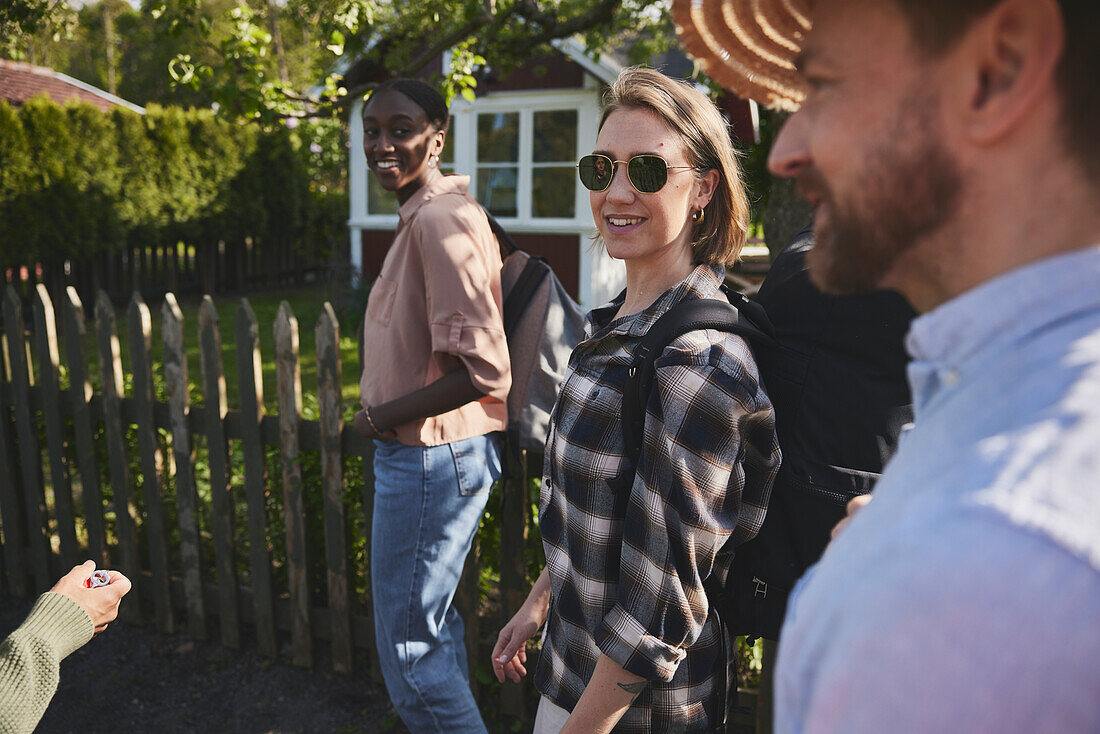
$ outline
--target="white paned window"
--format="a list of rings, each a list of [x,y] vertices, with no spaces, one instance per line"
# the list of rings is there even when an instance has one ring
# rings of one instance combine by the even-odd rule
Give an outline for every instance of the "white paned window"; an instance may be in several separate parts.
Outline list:
[[[520,163],[519,126],[520,112],[489,112],[477,114],[477,163],[476,189],[478,201],[496,217],[513,218],[517,216],[517,200]]]
[[[576,183],[575,156],[577,148],[578,113],[576,109],[537,111],[533,113],[532,178],[532,206],[531,217],[536,218],[574,218],[576,209]]]

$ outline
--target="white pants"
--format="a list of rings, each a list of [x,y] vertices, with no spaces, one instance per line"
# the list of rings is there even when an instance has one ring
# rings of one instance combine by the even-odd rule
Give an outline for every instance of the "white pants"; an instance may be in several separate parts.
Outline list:
[[[570,712],[556,705],[545,696],[541,695],[532,734],[558,734],[564,726],[569,716]]]

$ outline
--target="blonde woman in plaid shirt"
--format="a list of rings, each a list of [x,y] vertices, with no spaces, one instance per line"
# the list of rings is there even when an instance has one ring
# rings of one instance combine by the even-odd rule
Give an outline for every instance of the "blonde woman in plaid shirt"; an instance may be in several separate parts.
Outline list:
[[[540,525],[548,562],[524,604],[499,635],[492,660],[497,679],[519,681],[526,672],[525,642],[545,624],[544,642],[533,680],[542,694],[535,732],[712,732],[722,729],[726,645],[702,583],[716,567],[730,562],[722,547],[750,539],[759,529],[779,460],[772,406],[760,384],[750,348],[739,336],[703,329],[679,337],[658,357],[654,388],[648,402],[642,454],[636,471],[625,467],[621,420],[622,393],[634,349],[657,318],[684,299],[720,298],[725,267],[735,262],[745,238],[749,210],[725,122],[713,104],[696,89],[650,69],[626,69],[609,90],[594,155],[582,157],[577,170],[590,193],[594,220],[609,254],[626,262],[627,288],[616,300],[588,314],[585,340],[575,349],[552,416],[540,503]]]

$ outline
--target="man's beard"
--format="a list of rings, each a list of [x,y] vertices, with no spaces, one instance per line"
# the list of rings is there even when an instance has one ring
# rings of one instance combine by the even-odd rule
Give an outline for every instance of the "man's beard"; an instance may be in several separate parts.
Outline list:
[[[859,188],[841,202],[817,169],[811,168],[800,178],[799,187],[817,194],[829,210],[827,220],[816,222],[816,245],[806,256],[811,279],[824,292],[835,294],[861,293],[878,289],[904,253],[943,225],[957,209],[961,179],[958,167],[941,143],[936,122],[937,101],[928,94],[916,93],[901,102],[896,124],[882,127],[883,137],[865,156],[863,170],[858,172]]]

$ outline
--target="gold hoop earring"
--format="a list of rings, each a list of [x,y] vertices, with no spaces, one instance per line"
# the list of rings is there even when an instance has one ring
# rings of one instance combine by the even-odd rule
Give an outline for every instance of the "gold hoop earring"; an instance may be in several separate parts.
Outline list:
[[[692,217],[693,221],[697,224],[701,224],[705,219],[705,209],[694,210]]]

